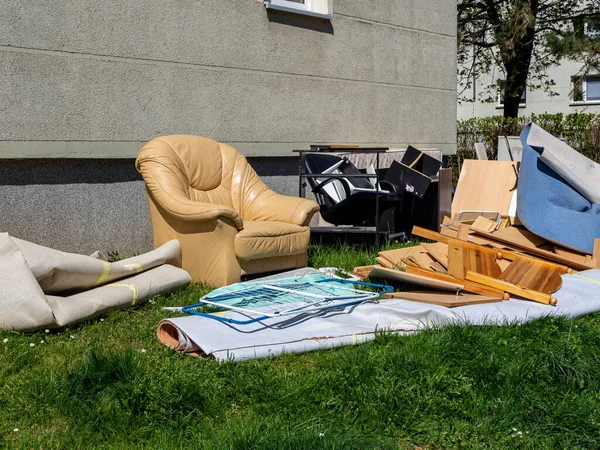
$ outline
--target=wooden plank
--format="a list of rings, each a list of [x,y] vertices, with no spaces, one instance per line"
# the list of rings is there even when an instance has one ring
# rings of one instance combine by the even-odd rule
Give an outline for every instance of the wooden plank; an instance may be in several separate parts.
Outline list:
[[[458,239],[463,241],[467,241],[469,236],[469,226],[461,223],[458,227],[458,231],[457,236]]]
[[[523,228],[511,226],[493,233],[494,235],[499,237],[506,242],[511,242],[520,247],[526,247],[530,248],[539,247],[548,244],[547,240]]]
[[[594,264],[595,268],[600,269],[600,238],[596,238],[594,242],[593,255]]]
[[[471,229],[476,229],[488,232],[492,232],[495,231],[498,225],[495,221],[491,220],[490,219],[483,216],[479,216],[474,222],[471,226]]]
[[[431,268],[432,264],[436,262],[426,251],[424,248],[420,247],[421,251],[413,253],[408,259],[411,263],[412,262],[418,266],[427,269]]]
[[[530,258],[516,258],[504,272],[497,278],[532,290],[550,294],[558,290],[562,285],[562,280],[561,275],[567,272],[559,267],[546,264],[539,260],[534,260]]]
[[[507,244],[512,247],[518,248],[520,250],[531,254],[537,257],[579,270],[586,270],[595,267],[592,267],[591,263],[587,263],[583,264],[577,261],[564,256],[559,255],[555,253],[535,247],[527,247],[521,246],[516,242],[510,240],[506,240],[496,233],[488,233],[477,230],[472,230],[478,235]]]
[[[461,241],[456,240],[456,241],[453,240],[448,243],[448,273],[456,278],[461,279],[465,279],[464,258],[464,248]]]
[[[564,247],[555,246],[553,250],[557,254],[564,257],[581,264],[588,264],[592,257],[588,258],[586,257],[590,255],[588,255],[579,252],[575,252],[574,250],[563,248]]]
[[[544,263],[567,268],[567,273],[569,273],[568,269],[573,268],[581,270],[592,268],[588,263],[587,267],[575,262],[570,262],[565,258],[548,251],[537,249],[536,251],[542,254],[549,254],[549,257],[540,256]],[[415,226],[412,231],[413,235],[449,244],[453,239],[436,232]],[[527,250],[523,249],[517,251],[506,249],[504,243],[497,244],[502,246],[502,248],[494,249],[497,253],[496,259],[502,259],[513,260],[519,257],[526,257],[538,259],[534,256],[522,254]],[[479,249],[485,249],[487,248],[469,241],[463,242],[463,246]],[[486,243],[488,239],[493,242],[494,233],[486,233]],[[474,237],[470,235],[470,240]]]
[[[445,244],[437,242],[438,243],[428,244],[426,243],[421,245],[427,252],[430,256],[438,262],[447,270],[448,264],[448,246]]]
[[[370,278],[381,278],[387,280],[424,286],[429,288],[442,290],[446,291],[457,292],[463,289],[464,285],[458,283],[441,280],[429,277],[423,276],[386,268],[375,265],[370,274]]]
[[[350,274],[358,277],[362,280],[368,279],[371,269],[372,271],[373,265],[369,265],[371,266],[360,266],[356,267],[351,271],[349,272]]]
[[[508,215],[513,193],[512,189],[516,184],[516,173],[517,163],[509,161],[492,161],[464,160],[452,204],[451,213],[452,217],[464,210],[489,211],[498,211],[502,215]]]
[[[406,264],[404,261],[408,258],[413,254],[420,251],[417,245],[416,246],[408,247],[378,252],[378,256],[387,260],[390,264],[380,264],[386,266],[384,267],[397,268],[403,270]]]
[[[389,261],[382,257],[376,257],[376,262],[383,267],[392,269],[393,268],[398,267],[398,266],[391,263]],[[403,266],[402,269],[404,268]]]
[[[510,296],[502,290],[491,288],[466,280],[459,280],[448,274],[442,274],[412,266],[408,266],[406,270],[407,273],[449,282],[462,284],[464,286],[464,290],[477,294],[508,300]]]
[[[556,305],[557,299],[548,294],[528,289],[527,288],[518,286],[508,282],[469,271],[466,275],[466,280],[475,282],[496,289],[501,289],[512,294],[517,295],[526,299],[532,300],[543,304]]]
[[[458,234],[457,230],[455,230],[445,225],[440,226],[440,233],[441,235],[453,238],[457,238]]]
[[[412,232],[413,235],[417,236],[434,241],[445,243],[447,244],[450,240],[450,238],[434,231],[420,227],[414,225]]]
[[[502,299],[474,294],[429,292],[423,291],[418,291],[410,292],[406,292],[392,292],[381,296],[384,298],[390,298],[406,300],[449,307],[449,308],[469,305],[501,302]]]

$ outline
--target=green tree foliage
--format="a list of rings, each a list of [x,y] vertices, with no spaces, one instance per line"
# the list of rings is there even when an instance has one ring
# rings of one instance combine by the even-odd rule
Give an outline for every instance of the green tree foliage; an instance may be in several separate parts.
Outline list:
[[[593,49],[584,32],[579,34],[577,24],[582,24],[598,15],[600,8],[600,0],[458,0],[458,46],[459,82],[466,92],[472,85],[473,78],[480,74],[489,73],[494,65],[501,68],[505,75],[504,100],[504,117],[517,117],[521,95],[525,86],[534,89],[543,89],[551,95],[553,83],[545,71],[548,67],[558,63],[561,58],[588,56]]]

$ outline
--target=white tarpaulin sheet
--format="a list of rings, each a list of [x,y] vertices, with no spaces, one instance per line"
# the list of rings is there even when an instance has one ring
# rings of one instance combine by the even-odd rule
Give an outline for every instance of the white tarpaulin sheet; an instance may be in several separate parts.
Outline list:
[[[513,299],[501,302],[452,308],[396,299],[389,299],[366,303],[339,311],[280,319],[271,319],[246,325],[234,325],[198,316],[187,316],[162,320],[158,327],[158,336],[163,343],[177,350],[200,356],[209,356],[221,360],[241,360],[274,356],[284,353],[299,353],[361,343],[374,339],[376,332],[384,330],[399,333],[416,332],[428,326],[438,326],[452,323],[491,324],[503,324],[515,322],[524,322],[551,315],[574,317],[600,311],[600,270],[589,270],[579,274],[563,276],[563,286],[554,294],[559,303],[555,307],[525,300]],[[243,319],[238,313],[230,312],[228,317]]]
[[[143,302],[155,295],[167,293],[190,282],[189,273],[173,265],[180,265],[180,243],[174,239],[154,251],[114,263],[109,263],[89,256],[67,253],[10,237],[7,233],[0,233],[0,328],[8,330],[30,330],[63,326],[93,317],[113,309]]]

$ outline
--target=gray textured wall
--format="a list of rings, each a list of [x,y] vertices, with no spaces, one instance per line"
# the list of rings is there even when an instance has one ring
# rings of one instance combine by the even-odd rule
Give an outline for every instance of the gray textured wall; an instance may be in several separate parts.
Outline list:
[[[127,165],[145,142],[159,135],[186,133],[202,135],[233,144],[247,156],[291,156],[291,149],[318,142],[434,147],[450,152],[455,149],[456,87],[455,69],[456,23],[456,0],[335,0],[332,22],[264,9],[262,0],[140,0],[132,3],[113,0],[48,0],[0,0],[0,175],[0,229],[43,243],[77,251],[86,251],[90,248],[144,250],[149,242],[147,216],[138,180]],[[68,218],[63,238],[57,225]],[[35,182],[40,173],[52,181]],[[13,158],[49,158],[34,160],[17,160]],[[120,162],[111,167],[111,157]]]
[[[118,251],[121,256],[128,256],[153,249],[149,214],[143,180],[134,168],[134,160],[126,159],[46,159],[0,160],[0,231],[7,231],[13,236],[66,251],[90,254],[98,249],[105,255],[109,252]],[[256,157],[249,159],[250,164],[271,188],[286,195],[298,195],[297,159],[289,157],[276,158]]]

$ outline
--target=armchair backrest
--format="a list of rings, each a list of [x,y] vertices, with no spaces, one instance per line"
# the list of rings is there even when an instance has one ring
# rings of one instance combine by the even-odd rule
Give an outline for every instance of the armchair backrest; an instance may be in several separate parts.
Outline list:
[[[166,194],[175,198],[182,197],[194,201],[225,205],[231,207],[245,219],[251,209],[255,199],[269,189],[250,166],[244,156],[231,146],[204,137],[189,135],[172,135],[157,138],[147,143],[140,152],[136,161],[136,167],[143,177],[150,192],[157,198]]]

